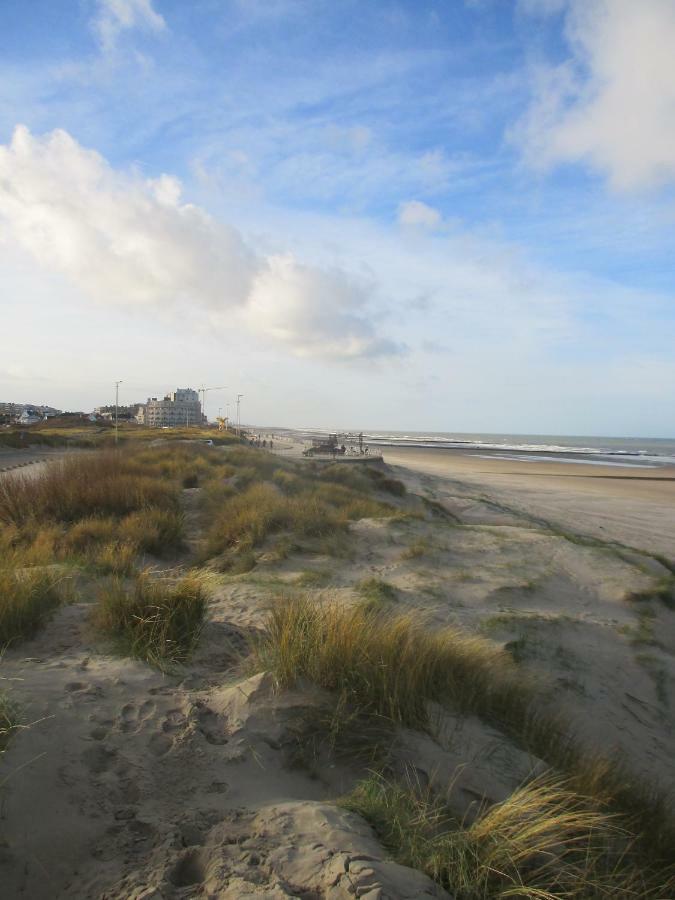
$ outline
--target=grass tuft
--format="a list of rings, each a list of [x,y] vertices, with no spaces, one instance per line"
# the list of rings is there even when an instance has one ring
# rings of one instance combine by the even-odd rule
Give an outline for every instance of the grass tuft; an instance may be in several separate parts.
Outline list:
[[[643,870],[630,837],[621,829],[618,819],[573,790],[563,779],[539,779],[517,790],[503,802],[484,809],[468,828],[454,819],[449,809],[428,791],[422,791],[413,782],[395,783],[373,774],[341,802],[370,821],[383,842],[400,863],[420,869],[462,900],[516,897],[555,900],[559,898],[653,898],[671,896],[675,884],[667,874]]]
[[[46,622],[57,607],[66,601],[68,595],[66,588],[67,578],[62,571],[47,568],[21,569],[15,570],[3,568],[0,571],[0,647],[4,647],[17,641],[29,638]]]
[[[12,735],[18,726],[18,718],[16,708],[6,693],[0,691],[0,755],[6,749]]]
[[[411,616],[360,605],[350,608],[331,601],[319,603],[312,597],[281,598],[270,613],[265,631],[252,642],[252,658],[256,668],[271,671],[281,686],[292,686],[304,679],[336,694],[336,707],[345,709],[344,721],[366,715],[434,734],[444,708],[458,714],[474,714],[508,735],[517,745],[568,775],[576,790],[610,805],[623,814],[644,850],[660,865],[671,856],[675,829],[668,802],[651,785],[629,771],[620,760],[591,755],[579,745],[564,715],[551,707],[551,694],[498,645],[451,627],[430,632]]]
[[[357,591],[363,599],[363,603],[367,609],[374,611],[385,608],[388,605],[397,600],[397,596],[396,589],[389,583],[374,577],[361,580],[356,586]]]
[[[198,639],[205,615],[207,603],[207,589],[204,579],[196,575],[185,576],[176,583],[155,579],[147,571],[136,576],[130,588],[122,580],[116,579],[102,591],[93,615],[93,622],[98,631],[113,639],[121,653],[144,659],[161,667],[167,664],[183,662],[188,658]]]

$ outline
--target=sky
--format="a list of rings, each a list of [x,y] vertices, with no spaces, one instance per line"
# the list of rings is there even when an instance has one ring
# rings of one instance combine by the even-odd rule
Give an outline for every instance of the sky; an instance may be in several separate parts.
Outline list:
[[[85,410],[114,401],[114,382],[121,379],[120,403],[138,402],[180,387],[227,387],[207,395],[211,418],[242,394],[242,420],[252,424],[410,430],[675,437],[675,0],[245,0],[3,0],[0,4],[0,399]]]

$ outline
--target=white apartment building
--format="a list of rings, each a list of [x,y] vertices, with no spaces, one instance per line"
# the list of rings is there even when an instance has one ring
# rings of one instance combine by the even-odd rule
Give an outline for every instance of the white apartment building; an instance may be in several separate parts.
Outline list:
[[[135,420],[140,424],[152,427],[180,427],[200,425],[204,422],[198,392],[191,389],[177,389],[160,400],[156,398],[148,398],[147,404],[139,405]]]

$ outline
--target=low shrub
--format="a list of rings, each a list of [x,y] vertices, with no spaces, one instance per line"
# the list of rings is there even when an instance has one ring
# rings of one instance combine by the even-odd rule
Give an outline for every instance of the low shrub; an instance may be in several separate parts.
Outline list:
[[[204,579],[195,575],[187,575],[174,584],[165,579],[160,580],[145,572],[136,576],[130,588],[122,580],[116,579],[103,590],[93,613],[93,623],[101,633],[111,638],[122,653],[144,659],[159,666],[185,661],[197,642],[207,607],[207,589]]]

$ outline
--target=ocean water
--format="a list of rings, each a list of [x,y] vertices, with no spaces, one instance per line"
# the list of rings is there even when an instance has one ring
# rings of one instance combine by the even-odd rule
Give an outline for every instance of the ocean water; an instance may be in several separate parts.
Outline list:
[[[635,438],[520,434],[431,432],[364,430],[362,440],[371,447],[402,447],[462,450],[476,455],[527,461],[539,460],[573,462],[586,465],[611,465],[625,467],[658,467],[675,464],[675,439]],[[327,433],[324,429],[287,429],[308,439]],[[349,432],[340,437],[347,444],[357,442],[357,432]]]

